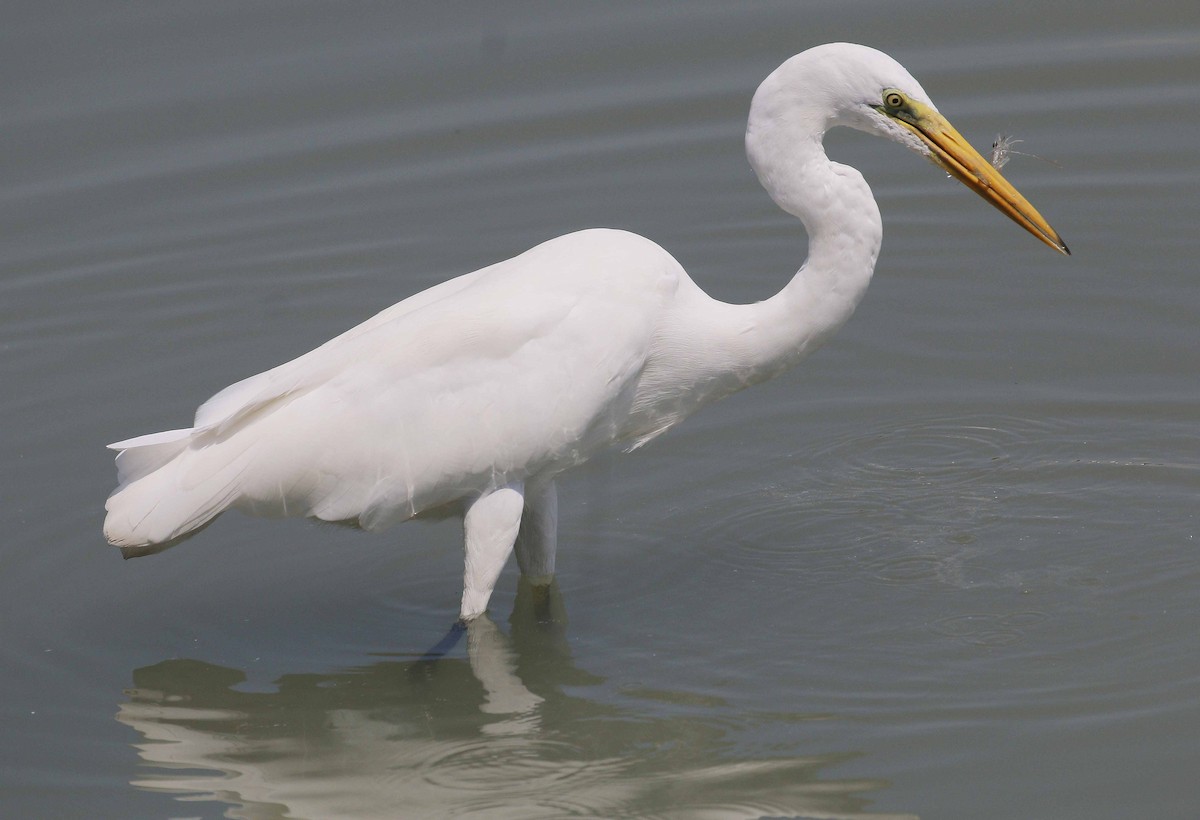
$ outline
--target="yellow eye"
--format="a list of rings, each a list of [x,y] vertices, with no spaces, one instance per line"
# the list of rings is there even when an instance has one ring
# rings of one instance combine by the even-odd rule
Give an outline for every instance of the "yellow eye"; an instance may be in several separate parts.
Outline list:
[[[897,110],[903,107],[906,103],[906,98],[904,94],[896,90],[885,90],[883,94],[883,103],[886,108],[890,110]]]

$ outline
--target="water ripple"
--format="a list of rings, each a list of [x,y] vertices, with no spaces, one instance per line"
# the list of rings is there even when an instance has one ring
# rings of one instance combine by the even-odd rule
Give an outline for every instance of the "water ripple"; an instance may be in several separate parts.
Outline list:
[[[429,784],[456,790],[493,791],[499,788],[509,789],[515,783],[521,784],[521,790],[534,794],[550,791],[565,793],[579,786],[581,781],[592,781],[611,777],[626,765],[617,759],[586,761],[578,747],[564,742],[524,737],[504,738],[488,737],[457,743],[429,757],[422,768],[424,778]]]
[[[938,583],[963,588],[979,585],[1016,586],[1019,581],[974,562],[988,551],[982,544],[1014,513],[1009,500],[1022,494],[1021,486],[1042,469],[1063,426],[1056,422],[1018,417],[973,415],[884,421],[825,441],[788,458],[788,467],[775,472],[793,480],[734,498],[707,532],[708,543],[733,546],[716,551],[715,559],[760,572],[795,572],[799,583],[825,585],[867,577],[882,584]]]
[[[1028,631],[1042,624],[1047,618],[1047,614],[1031,610],[1002,614],[983,613],[950,615],[935,620],[928,625],[929,630],[936,634],[968,644],[993,647],[1018,643]]]

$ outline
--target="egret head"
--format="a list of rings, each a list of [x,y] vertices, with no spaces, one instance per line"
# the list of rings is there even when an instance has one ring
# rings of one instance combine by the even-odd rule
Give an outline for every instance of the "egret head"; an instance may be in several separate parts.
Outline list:
[[[796,132],[820,137],[831,126],[842,125],[886,137],[922,154],[1046,244],[1064,254],[1070,254],[1063,240],[1035,208],[942,116],[918,82],[902,66],[886,54],[861,45],[837,43],[815,47],[790,58],[761,85],[752,105],[751,127],[766,125],[765,131],[787,132],[793,124]],[[782,129],[772,128],[772,124],[784,125]]]

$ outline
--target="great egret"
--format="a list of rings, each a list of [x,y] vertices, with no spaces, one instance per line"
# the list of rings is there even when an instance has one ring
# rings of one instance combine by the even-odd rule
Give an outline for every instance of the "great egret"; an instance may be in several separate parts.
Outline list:
[[[860,172],[826,158],[823,133],[839,124],[889,138],[929,158],[1046,244],[1065,254],[1070,252],[1050,225],[941,115],[918,83],[900,64],[879,51],[853,44],[826,44],[789,58],[761,84],[752,100],[746,136],[747,158],[777,205],[802,221],[809,235],[809,258],[776,296],[750,306],[721,303],[702,292],[671,255],[641,235],[597,228],[557,237],[518,256],[419,292],[289,363],[236,383],[202,404],[191,427],[115,442],[119,485],[106,504],[105,537],[128,557],[158,552],[201,529],[229,507],[265,516],[304,516],[376,530],[413,517],[464,516],[465,568],[460,617],[465,622],[483,613],[503,565],[514,546],[522,573],[545,584],[555,571],[556,477],[612,444],[631,451],[670,429],[705,404],[775,375],[810,353],[846,321],[862,297],[872,275],[883,232],[878,208]]]

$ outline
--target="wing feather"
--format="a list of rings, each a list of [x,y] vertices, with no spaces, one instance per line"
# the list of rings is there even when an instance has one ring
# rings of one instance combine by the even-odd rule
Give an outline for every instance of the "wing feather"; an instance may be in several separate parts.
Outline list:
[[[138,478],[109,499],[113,537],[128,545],[154,542],[149,532],[181,538],[188,527],[202,525],[230,505],[261,515],[301,515],[377,528],[529,475],[554,473],[578,463],[618,438],[663,312],[683,273],[673,259],[650,241],[623,232],[587,231],[553,240],[512,259],[456,279],[404,301],[299,358],[223,390],[198,409],[195,428],[123,443],[137,445],[121,454]],[[162,507],[155,499],[173,495],[173,503]]]

